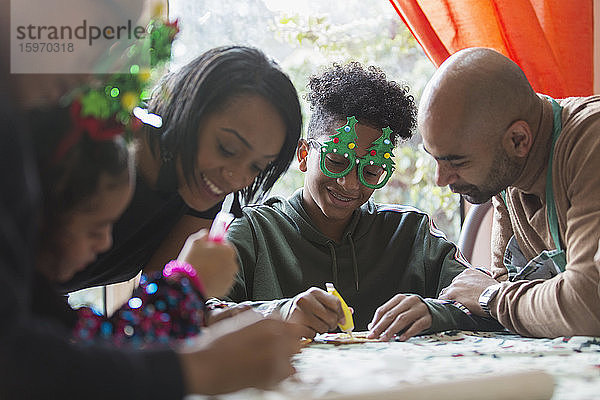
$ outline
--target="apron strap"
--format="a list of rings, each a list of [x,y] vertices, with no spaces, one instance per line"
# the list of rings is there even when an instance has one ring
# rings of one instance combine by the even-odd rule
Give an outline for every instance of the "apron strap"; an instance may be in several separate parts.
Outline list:
[[[546,198],[547,216],[549,224],[550,232],[557,250],[561,251],[562,249],[560,241],[558,220],[554,198],[552,175],[553,160],[555,144],[562,130],[562,120],[561,118],[562,108],[553,98],[547,97],[551,101],[552,105],[554,118],[553,133],[550,156],[547,173],[546,188]]]
[[[563,272],[566,267],[566,255],[562,248],[560,238],[558,220],[554,198],[552,174],[555,144],[562,130],[562,107],[551,97],[542,95],[551,102],[553,111],[553,129],[551,146],[546,179],[546,204],[548,224],[553,241],[557,249],[544,251],[536,259],[541,256],[544,259],[551,259],[558,273]],[[506,189],[500,193],[506,206]],[[507,265],[505,253],[504,265]]]

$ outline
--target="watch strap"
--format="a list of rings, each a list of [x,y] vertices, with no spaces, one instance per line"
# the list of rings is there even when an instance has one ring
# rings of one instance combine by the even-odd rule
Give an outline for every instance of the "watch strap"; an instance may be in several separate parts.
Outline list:
[[[487,315],[491,317],[490,306],[491,301],[495,298],[498,292],[502,285],[501,283],[497,283],[486,287],[479,297],[479,304],[483,310]]]

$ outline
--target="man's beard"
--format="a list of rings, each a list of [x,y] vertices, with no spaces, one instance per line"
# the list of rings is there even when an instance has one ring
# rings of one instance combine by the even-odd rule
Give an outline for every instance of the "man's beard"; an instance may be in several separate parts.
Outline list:
[[[520,174],[524,163],[517,160],[511,160],[507,153],[503,150],[497,152],[494,158],[491,169],[488,175],[484,180],[485,184],[480,186],[470,185],[450,185],[450,189],[454,192],[460,193],[466,200],[473,204],[480,204],[486,202],[514,183]]]

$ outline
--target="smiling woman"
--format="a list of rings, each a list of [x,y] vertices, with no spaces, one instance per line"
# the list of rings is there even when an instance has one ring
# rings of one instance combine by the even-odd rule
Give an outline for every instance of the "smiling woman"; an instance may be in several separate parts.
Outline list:
[[[234,208],[239,210],[240,204],[261,198],[290,165],[301,130],[301,114],[297,93],[287,76],[259,50],[247,47],[232,46],[211,49],[180,69],[166,76],[155,90],[148,104],[149,112],[162,116],[163,124],[161,130],[148,126],[134,134],[138,142],[137,184],[132,203],[114,226],[114,247],[64,286],[67,290],[126,281],[137,275],[141,269],[148,271],[161,268],[170,260],[176,258],[184,242],[190,234],[210,225],[225,196],[233,192],[235,196]]]
[[[207,117],[199,130],[199,137],[197,150],[196,163],[191,171],[186,174],[181,166],[178,170],[178,181],[185,182],[178,190],[185,202],[197,210],[208,209],[229,193],[241,190],[251,185],[255,178],[265,171],[278,156],[285,139],[286,125],[275,107],[261,96],[253,95],[241,95],[233,98],[224,109],[215,112]]]

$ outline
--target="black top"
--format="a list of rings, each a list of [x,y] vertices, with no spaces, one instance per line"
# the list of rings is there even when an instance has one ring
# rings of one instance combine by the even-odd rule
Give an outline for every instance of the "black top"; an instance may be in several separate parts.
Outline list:
[[[99,256],[96,261],[74,276],[74,278],[64,285],[62,289],[66,291],[72,291],[88,287],[103,285],[126,281],[136,276],[147,263],[160,244],[180,219],[185,214],[207,219],[214,219],[221,207],[221,202],[205,212],[195,211],[188,206],[174,188],[168,191],[158,190],[150,188],[138,174],[135,191],[132,201],[122,216],[113,227],[113,247],[107,252]]]
[[[35,317],[53,319],[63,327],[70,331],[74,329],[78,319],[77,312],[71,308],[68,303],[68,299],[66,295],[60,295],[56,287],[49,282],[40,272],[33,271],[31,309]]]
[[[32,289],[31,274],[34,265],[35,245],[34,239],[37,234],[39,188],[31,159],[30,146],[26,145],[24,132],[18,125],[5,93],[0,92],[0,188],[0,249],[0,399],[7,399],[116,399],[120,398],[169,399],[183,398],[183,382],[180,364],[175,353],[170,349],[131,352],[97,346],[78,346],[70,343],[68,331],[62,324],[68,320],[50,315],[44,318],[32,314],[30,297]],[[39,292],[45,297],[53,291],[44,291]]]

